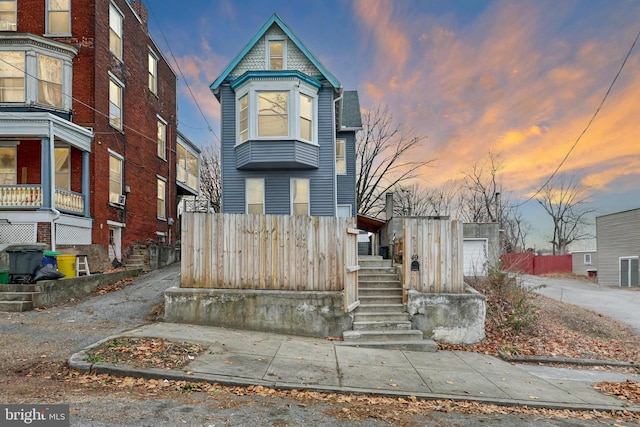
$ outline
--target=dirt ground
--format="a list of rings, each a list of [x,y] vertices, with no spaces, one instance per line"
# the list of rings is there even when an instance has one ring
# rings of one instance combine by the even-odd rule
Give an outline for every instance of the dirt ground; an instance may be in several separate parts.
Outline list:
[[[260,387],[234,387],[210,384],[114,377],[83,373],[68,368],[66,361],[70,355],[100,340],[157,319],[162,314],[163,292],[178,278],[179,270],[176,266],[146,274],[134,282],[121,283],[108,292],[42,310],[23,313],[0,313],[0,401],[4,403],[70,404],[72,425],[85,426],[262,425],[285,426],[309,425],[380,426],[396,425],[473,426],[530,426],[634,425],[640,422],[640,417],[627,413],[607,413],[545,410],[519,407],[506,407],[466,402],[440,401],[424,401],[408,398],[396,399],[365,395],[341,395],[294,390],[284,391]],[[633,337],[620,334],[620,326],[591,314],[548,303],[540,304],[540,310],[546,310],[551,323],[565,324],[596,341],[610,350],[598,350],[598,354],[610,356],[614,346],[621,346],[623,342],[637,344]],[[122,360],[127,357],[143,362],[152,358],[168,363],[167,367],[176,366],[176,358],[199,350],[165,342],[112,342],[94,357],[110,357],[115,354]],[[521,342],[510,342],[528,351]],[[569,348],[557,346],[557,351],[562,352]],[[628,355],[637,360],[637,352]]]

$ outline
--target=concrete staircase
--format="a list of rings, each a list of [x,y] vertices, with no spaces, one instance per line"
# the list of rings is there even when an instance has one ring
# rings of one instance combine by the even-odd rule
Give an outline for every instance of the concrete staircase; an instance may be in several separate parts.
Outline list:
[[[146,272],[150,271],[150,252],[147,246],[136,246],[133,251],[132,255],[128,256],[125,264],[127,269],[133,270],[134,269],[141,269]]]
[[[411,329],[411,324],[405,305],[402,300],[402,287],[398,273],[391,260],[386,260],[378,256],[360,256],[358,278],[360,306],[354,310],[354,320],[352,330],[344,331],[342,345],[398,349],[416,351],[437,352],[437,344],[432,340],[424,338],[422,331]]]
[[[33,296],[41,293],[37,285],[9,284],[5,284],[0,286],[0,312],[21,312],[33,310]]]

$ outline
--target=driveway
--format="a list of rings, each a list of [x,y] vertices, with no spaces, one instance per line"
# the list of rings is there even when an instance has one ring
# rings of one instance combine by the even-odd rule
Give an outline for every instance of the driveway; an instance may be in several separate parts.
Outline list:
[[[547,297],[586,308],[616,320],[629,326],[636,334],[640,336],[640,290],[636,288],[625,288],[605,286],[579,280],[551,278],[527,275],[522,276],[523,285],[529,288],[546,285],[534,291]]]

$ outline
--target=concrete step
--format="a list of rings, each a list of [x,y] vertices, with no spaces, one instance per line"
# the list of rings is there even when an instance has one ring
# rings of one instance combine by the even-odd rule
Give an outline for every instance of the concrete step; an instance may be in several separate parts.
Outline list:
[[[438,348],[436,343],[432,340],[428,339],[424,339],[421,341],[392,341],[370,342],[358,342],[352,341],[346,342],[344,341],[340,342],[336,341],[334,345],[368,348],[377,348],[401,350],[406,351],[433,352],[437,352]]]
[[[29,311],[33,309],[33,303],[30,301],[0,301],[0,312],[22,312]]]
[[[386,296],[395,297],[399,296],[402,297],[402,287],[364,287],[360,284],[358,288],[358,293],[360,297],[373,296]]]
[[[357,310],[354,316],[354,322],[366,322],[389,321],[409,321],[410,318],[408,313],[404,312],[405,313],[376,312],[366,313],[362,313]]]
[[[372,331],[354,330],[343,331],[343,342],[356,342],[360,343],[367,342],[388,342],[393,341],[398,342],[423,341],[423,333],[419,330],[376,330]]]
[[[391,320],[384,320],[380,321],[353,321],[353,330],[356,331],[389,331],[387,330],[405,331],[411,330],[411,322],[406,320],[401,320],[397,321]]]
[[[402,305],[403,301],[402,300],[402,296],[401,294],[394,296],[389,296],[385,295],[379,296],[371,296],[359,294],[360,305],[373,305],[394,304],[398,304]]]
[[[359,289],[382,288],[395,288],[402,289],[402,285],[398,280],[392,281],[368,280],[358,280],[358,285]]]
[[[0,292],[41,292],[42,290],[39,285],[35,284],[2,284],[0,287]]]
[[[358,307],[358,314],[384,313],[401,313],[405,312],[405,305],[401,303],[389,304],[363,304],[361,303]]]
[[[398,277],[397,271],[395,267],[391,268],[392,267],[364,267],[360,265],[358,272],[359,275],[368,276],[381,275],[385,276],[386,275],[392,275]]]
[[[0,292],[0,301],[33,301],[33,296],[40,293],[38,292]]]
[[[131,256],[127,257],[127,260],[132,263],[143,263],[145,259],[145,256],[143,255],[137,255],[133,254],[135,255],[129,255]]]

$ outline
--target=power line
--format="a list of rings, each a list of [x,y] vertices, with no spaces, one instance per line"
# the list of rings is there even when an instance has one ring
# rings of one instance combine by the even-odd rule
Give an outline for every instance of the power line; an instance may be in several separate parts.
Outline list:
[[[215,139],[220,143],[220,139],[219,138],[209,123],[203,111],[195,97],[191,88],[182,70],[165,35],[152,7],[148,3],[147,5],[148,9],[150,10],[157,25],[160,33],[162,37],[166,44],[170,54],[190,94],[198,110],[202,116],[207,126],[208,131],[212,133]]]
[[[536,197],[549,183],[555,176],[568,158],[571,153],[580,141],[581,139],[590,127],[599,113],[602,107],[605,102],[628,60],[640,37],[640,30],[635,38],[615,76],[608,88],[597,108],[585,127],[551,175],[548,178],[543,185],[538,188],[536,192],[525,201],[514,206],[515,209],[527,203]]]

